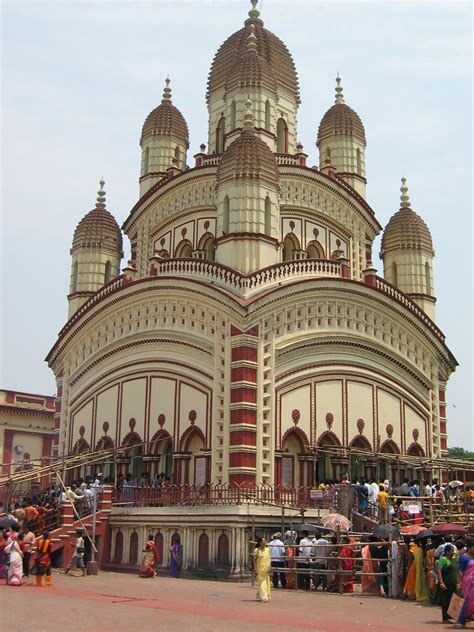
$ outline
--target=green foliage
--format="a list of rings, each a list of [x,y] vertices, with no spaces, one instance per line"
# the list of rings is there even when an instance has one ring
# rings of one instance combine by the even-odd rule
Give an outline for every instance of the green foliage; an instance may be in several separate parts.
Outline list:
[[[451,458],[455,458],[473,460],[474,462],[474,452],[468,451],[463,448],[459,447],[451,447],[449,448],[448,449],[448,456]]]

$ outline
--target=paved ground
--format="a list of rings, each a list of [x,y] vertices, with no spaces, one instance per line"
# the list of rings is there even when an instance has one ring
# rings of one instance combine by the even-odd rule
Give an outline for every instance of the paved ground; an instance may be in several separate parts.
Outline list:
[[[316,632],[379,632],[443,631],[453,628],[440,623],[440,609],[385,598],[287,591],[273,591],[271,604],[256,603],[254,589],[248,584],[164,578],[141,579],[133,575],[110,573],[84,577],[54,573],[52,587],[36,588],[33,577],[22,587],[0,586],[0,597],[2,629],[25,632],[77,631],[82,632],[127,630],[131,631],[190,632],[281,632],[293,630],[312,630]]]

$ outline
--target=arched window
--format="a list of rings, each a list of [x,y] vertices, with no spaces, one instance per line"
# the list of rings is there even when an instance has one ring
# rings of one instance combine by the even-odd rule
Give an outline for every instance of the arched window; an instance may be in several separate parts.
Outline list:
[[[229,553],[229,542],[228,538],[226,534],[220,534],[218,541],[217,560],[217,564],[219,568],[223,568],[228,567],[230,562]]]
[[[290,233],[286,235],[284,240],[283,255],[283,261],[289,261],[295,259],[295,251],[300,249],[300,245],[297,238],[294,234]]]
[[[181,159],[181,152],[179,147],[178,144],[175,148],[174,157],[176,162],[176,166],[180,167]]]
[[[235,101],[232,101],[231,106],[231,115],[230,119],[231,119],[230,124],[231,130],[229,131],[233,131],[236,127],[236,105]]]
[[[423,457],[425,456],[423,448],[417,443],[414,443],[410,445],[410,446],[407,450],[407,454],[411,456],[419,457]]]
[[[115,537],[115,544],[114,559],[113,561],[118,564],[121,564],[123,560],[123,533],[120,531],[118,531]]]
[[[307,258],[312,259],[324,259],[325,255],[324,250],[322,246],[316,239],[308,243],[307,250]]]
[[[282,486],[287,488],[300,485],[299,480],[298,455],[301,451],[301,447],[296,437],[292,433],[286,440],[283,446],[282,467],[282,478],[281,482]]]
[[[392,265],[392,284],[396,286],[398,286],[398,277],[397,266],[396,262],[393,262]]]
[[[230,203],[229,198],[228,196],[225,196],[223,206],[223,224],[222,231],[223,229],[223,234],[228,234],[229,232],[230,207]]]
[[[138,560],[138,534],[137,532],[133,532],[130,537],[130,542],[129,563],[132,564],[137,564]]]
[[[269,196],[266,196],[265,201],[265,235],[270,236],[271,234],[271,219],[272,221],[271,212],[271,202]]]
[[[430,264],[427,262],[425,264],[425,280],[426,292],[427,296],[432,294],[431,275]]]
[[[326,149],[326,159],[331,160],[331,150],[328,146]]]
[[[111,280],[112,276],[112,266],[110,261],[111,260],[107,261],[105,265],[104,280],[104,284],[106,284]]]
[[[193,249],[190,241],[186,239],[183,239],[176,248],[175,253],[175,257],[183,258],[185,257],[189,258],[192,257],[192,253]]]
[[[202,533],[199,538],[198,549],[198,568],[207,568],[209,564],[209,539],[206,533]]]
[[[270,102],[268,99],[265,104],[265,129],[270,132],[271,122],[271,107]]]
[[[72,275],[71,289],[71,293],[73,293],[77,291],[78,276],[78,263],[77,261],[74,263]]]
[[[361,153],[361,152],[359,148],[358,147],[356,153],[357,169],[357,173],[358,175],[362,175]]]
[[[283,118],[279,118],[277,124],[277,153],[288,153],[288,131],[286,123]]]
[[[143,175],[146,175],[149,171],[149,149],[148,145],[145,149],[144,154],[143,171]]]
[[[223,153],[224,149],[225,135],[225,118],[221,117],[218,124],[216,131],[216,153]]]
[[[207,232],[201,238],[198,245],[198,250],[205,251],[205,256],[206,260],[211,261],[215,261],[215,255],[214,234]]]

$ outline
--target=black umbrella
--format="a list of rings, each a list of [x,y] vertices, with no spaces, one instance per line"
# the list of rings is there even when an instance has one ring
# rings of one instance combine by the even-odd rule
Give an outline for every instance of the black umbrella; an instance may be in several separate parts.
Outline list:
[[[374,536],[379,538],[388,539],[398,538],[399,534],[398,528],[392,525],[386,524],[378,525],[374,528],[373,533]]]
[[[296,524],[298,525],[293,525],[293,530],[297,532],[307,531],[310,532],[321,531],[319,530],[325,529],[320,526],[319,526],[312,524]]]
[[[436,537],[436,534],[430,529],[426,529],[422,531],[420,531],[417,535],[416,533],[415,538],[414,538],[416,542],[431,537]]]
[[[8,530],[14,527],[19,529],[19,525],[16,519],[12,516],[7,515],[0,519],[0,529],[8,529]]]

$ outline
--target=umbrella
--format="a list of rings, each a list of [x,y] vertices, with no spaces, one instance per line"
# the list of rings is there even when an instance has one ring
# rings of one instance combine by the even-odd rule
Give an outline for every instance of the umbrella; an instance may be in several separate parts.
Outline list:
[[[19,527],[17,520],[12,516],[7,515],[0,519],[0,529],[10,529],[13,527]]]
[[[381,525],[377,525],[374,529],[372,534],[376,537],[386,539],[390,539],[397,538],[399,534],[397,527],[392,525],[386,524]]]
[[[401,534],[403,535],[414,536],[425,529],[426,528],[422,525],[407,525],[401,528]]]
[[[293,525],[293,530],[297,532],[307,531],[309,532],[313,532],[318,531],[322,528],[321,527],[316,525],[307,523],[305,525],[304,523],[302,524]]]
[[[415,541],[426,539],[430,537],[436,537],[436,534],[430,529],[424,529],[424,530],[415,535]]]
[[[449,482],[449,486],[455,488],[455,487],[459,487],[463,486],[463,482],[458,480],[453,481]]]
[[[323,526],[331,529],[335,531],[339,529],[347,532],[352,525],[352,523],[344,516],[337,513],[325,515],[322,519]]]
[[[448,523],[439,524],[434,526],[432,530],[436,534],[465,534],[468,532],[466,527],[460,524]]]

